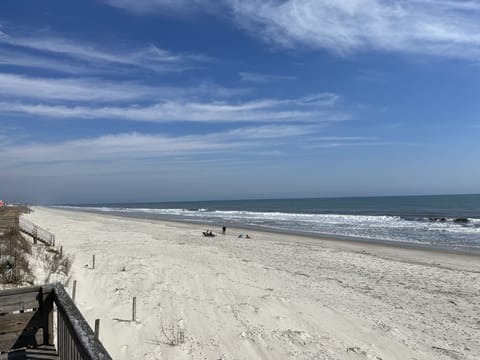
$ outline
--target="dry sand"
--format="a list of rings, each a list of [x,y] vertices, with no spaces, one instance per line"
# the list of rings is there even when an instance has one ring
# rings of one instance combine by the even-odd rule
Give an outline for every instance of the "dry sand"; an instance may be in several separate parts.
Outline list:
[[[398,359],[480,359],[480,257],[368,244],[325,240],[248,230],[253,239],[238,239],[239,230],[229,229],[227,235],[207,239],[200,234],[207,226],[125,218],[37,207],[27,218],[56,234],[57,243],[75,257],[72,276],[77,282],[77,305],[93,328],[95,318],[101,319],[100,338],[114,359]],[[132,323],[132,296],[137,296],[137,321]],[[173,328],[177,334],[184,333],[184,344],[174,345]],[[96,254],[96,269],[91,269],[91,257]]]

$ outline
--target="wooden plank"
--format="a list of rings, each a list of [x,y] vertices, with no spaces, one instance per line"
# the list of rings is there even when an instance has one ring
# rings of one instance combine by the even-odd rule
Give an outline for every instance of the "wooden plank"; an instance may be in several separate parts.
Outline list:
[[[29,349],[25,351],[26,355],[26,360],[54,360],[59,359],[58,353],[53,345],[44,345],[33,349]]]
[[[0,334],[0,352],[4,352],[29,346],[34,346],[41,345],[43,340],[43,329],[36,330],[38,331],[30,330],[21,332],[4,334]]]
[[[37,240],[41,242],[46,245],[50,246],[54,246],[54,236],[55,235],[51,234],[47,236],[41,235],[37,233],[29,232],[29,231],[22,228],[20,228],[20,231],[25,234],[33,238],[35,242],[35,244]]]
[[[59,358],[58,354],[54,346],[48,345],[41,346],[31,349],[22,350],[6,353],[0,355],[0,360],[58,360]]]
[[[0,295],[0,314],[9,313],[22,310],[35,309],[39,309],[39,303],[38,299],[39,293],[31,292],[33,293],[28,293],[16,295],[8,295],[4,296]]]
[[[40,315],[37,311],[32,311],[30,312],[21,313],[13,314],[11,313],[3,315],[0,315],[0,334],[13,333],[21,332],[25,329],[39,329],[44,324]]]
[[[0,293],[0,298],[3,296],[15,295],[33,292],[37,292],[38,293],[42,288],[44,293],[48,293],[52,291],[54,289],[54,285],[45,285],[43,286],[20,287],[16,288],[1,290]]]
[[[53,291],[55,286],[55,285],[50,284],[48,285],[38,286],[20,287],[2,290],[0,290],[0,297],[10,295],[27,293],[32,292],[38,292],[42,289],[44,293],[49,293]]]
[[[0,291],[0,314],[6,313],[10,313],[15,311],[31,309],[38,309],[39,307],[40,295],[41,287],[31,287],[19,288],[4,290]],[[50,285],[43,288],[43,300],[45,301],[51,291],[54,288]]]
[[[53,327],[50,324],[51,315],[49,316],[53,306],[53,295],[52,286],[38,287],[31,287],[11,289],[0,291],[0,352],[8,351],[28,346],[33,346],[45,344],[45,339],[50,340],[49,329]],[[18,312],[19,310],[30,309],[37,309],[36,311]]]

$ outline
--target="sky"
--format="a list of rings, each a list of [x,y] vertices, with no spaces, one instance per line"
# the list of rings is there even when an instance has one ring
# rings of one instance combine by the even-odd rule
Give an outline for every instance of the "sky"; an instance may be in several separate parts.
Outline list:
[[[1,0],[0,5],[0,199],[33,203],[84,203],[279,198],[480,193],[480,0],[82,0]]]

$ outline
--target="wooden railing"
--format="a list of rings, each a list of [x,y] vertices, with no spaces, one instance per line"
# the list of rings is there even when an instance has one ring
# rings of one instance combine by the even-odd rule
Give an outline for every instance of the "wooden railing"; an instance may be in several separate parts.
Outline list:
[[[112,360],[109,355],[79,311],[61,284],[49,285],[0,291],[0,354],[9,353],[19,349],[53,344],[53,314],[56,307],[57,313],[57,349],[60,360]]]
[[[24,233],[32,237],[35,243],[38,241],[50,246],[55,246],[55,235],[47,230],[40,227],[29,221],[20,216],[19,221],[19,230]]]

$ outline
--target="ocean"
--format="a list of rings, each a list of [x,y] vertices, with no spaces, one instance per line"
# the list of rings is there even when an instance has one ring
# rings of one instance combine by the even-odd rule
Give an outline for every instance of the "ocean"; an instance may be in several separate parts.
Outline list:
[[[73,205],[58,206],[63,208],[98,212],[118,215],[209,224],[208,228],[218,232],[222,226],[265,230],[346,239],[358,239],[383,242],[390,242],[419,245],[476,252],[480,252],[480,195],[443,195],[437,196],[354,197],[346,198],[284,199],[181,202],[130,203]]]

